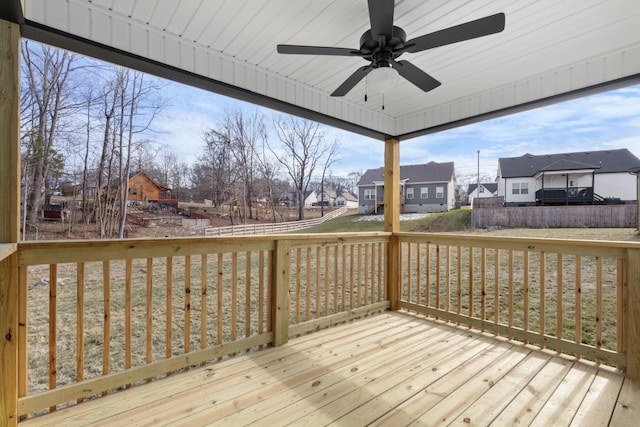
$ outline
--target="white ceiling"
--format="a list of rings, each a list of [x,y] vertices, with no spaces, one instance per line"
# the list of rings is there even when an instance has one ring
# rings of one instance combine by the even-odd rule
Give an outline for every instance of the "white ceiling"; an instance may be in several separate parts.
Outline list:
[[[0,17],[21,23],[24,36],[178,80],[207,89],[313,119],[370,136],[407,138],[587,93],[640,82],[640,0],[426,0],[396,0],[395,24],[406,31],[408,39],[503,11],[507,18],[504,32],[402,57],[441,81],[442,85],[427,94],[403,80],[383,98],[372,94],[364,101],[365,85],[363,80],[343,99],[329,96],[356,68],[368,63],[357,57],[281,55],[275,51],[278,43],[358,48],[360,35],[370,27],[366,0],[26,0],[4,0]]]

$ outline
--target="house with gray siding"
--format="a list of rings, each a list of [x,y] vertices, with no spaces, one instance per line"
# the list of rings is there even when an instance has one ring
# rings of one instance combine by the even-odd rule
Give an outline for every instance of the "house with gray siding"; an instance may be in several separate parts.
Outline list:
[[[401,213],[424,213],[448,211],[455,206],[455,170],[453,162],[438,163],[433,161],[425,164],[400,166],[400,191]],[[382,213],[384,204],[384,168],[368,169],[357,183],[358,191],[358,205],[359,213]]]

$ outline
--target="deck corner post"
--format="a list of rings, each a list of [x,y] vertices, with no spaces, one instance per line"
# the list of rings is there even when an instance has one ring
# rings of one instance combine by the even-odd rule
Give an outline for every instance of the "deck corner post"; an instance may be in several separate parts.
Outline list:
[[[631,248],[627,250],[626,286],[627,290],[626,294],[627,300],[625,305],[624,328],[625,334],[624,341],[626,344],[626,355],[627,361],[626,374],[629,378],[636,379],[640,379],[640,249]]]
[[[400,203],[400,170],[399,139],[387,139],[385,143],[384,189],[384,231],[392,233],[389,245],[389,251],[387,261],[387,273],[386,277],[387,293],[390,304],[390,309],[394,311],[398,309],[399,265],[399,246],[397,234],[399,231]]]
[[[273,288],[271,293],[272,297],[270,302],[271,306],[273,338],[273,346],[279,346],[288,343],[290,315],[290,296],[291,258],[291,242],[288,240],[276,240],[276,246],[273,273],[275,277],[271,280]]]
[[[20,144],[19,139],[19,111],[20,89],[19,79],[20,45],[20,29],[18,25],[0,19],[0,183],[0,244],[17,244],[19,239]],[[19,365],[18,350],[18,306],[19,302],[18,287],[18,254],[14,251],[0,261],[0,426],[17,426],[18,376]]]

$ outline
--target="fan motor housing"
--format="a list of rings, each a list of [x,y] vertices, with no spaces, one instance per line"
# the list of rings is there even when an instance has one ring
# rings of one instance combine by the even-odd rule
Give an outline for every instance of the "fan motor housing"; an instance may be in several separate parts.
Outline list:
[[[403,47],[406,40],[406,32],[401,28],[393,25],[392,37],[385,40],[384,50],[394,51]],[[360,38],[360,50],[363,55],[373,55],[380,48],[378,39],[372,36],[371,30],[367,30]]]

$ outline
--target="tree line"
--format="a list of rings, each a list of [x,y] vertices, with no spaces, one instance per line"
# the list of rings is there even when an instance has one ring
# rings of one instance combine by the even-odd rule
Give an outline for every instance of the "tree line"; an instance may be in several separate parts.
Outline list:
[[[337,190],[352,190],[360,173],[355,172],[346,178],[331,177],[331,167],[338,159],[340,145],[318,123],[283,115],[267,117],[257,109],[249,112],[241,108],[226,111],[203,132],[202,140],[192,142],[201,146],[199,156],[190,164],[157,140],[154,127],[169,102],[164,81],[132,70],[106,64],[34,42],[24,41],[22,46],[21,143],[22,203],[23,229],[37,221],[42,205],[50,203],[51,197],[59,192],[70,197],[79,208],[75,221],[96,223],[101,237],[124,237],[127,209],[128,179],[133,172],[143,171],[157,183],[172,189],[172,197],[184,202],[210,200],[214,206],[224,206],[241,221],[257,216],[259,207],[277,220],[277,206],[283,195],[293,193],[298,205],[297,219],[304,219],[303,200],[311,189],[322,191],[326,184]]]

